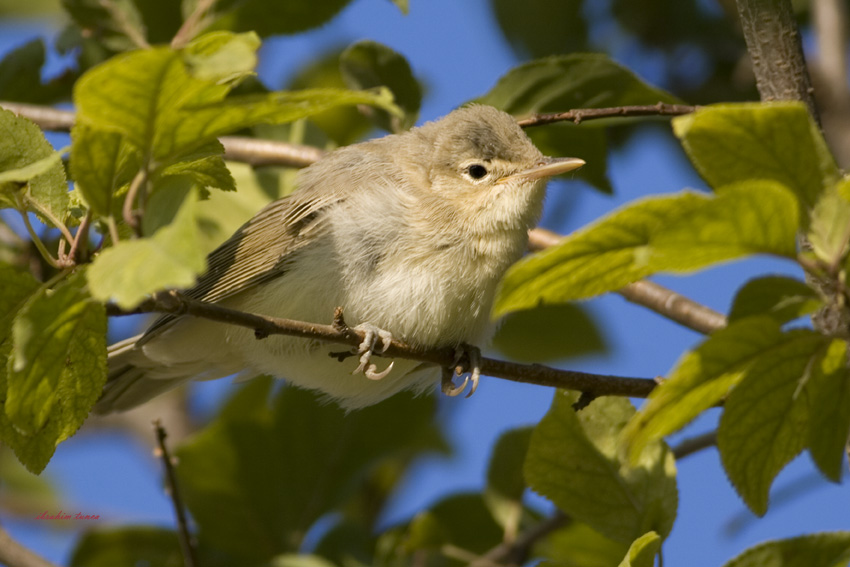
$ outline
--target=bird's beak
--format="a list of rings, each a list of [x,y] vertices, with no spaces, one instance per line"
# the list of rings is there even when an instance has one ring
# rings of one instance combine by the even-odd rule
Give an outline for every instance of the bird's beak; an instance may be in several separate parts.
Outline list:
[[[557,158],[545,157],[541,162],[530,168],[499,179],[497,183],[507,183],[515,181],[530,181],[542,178],[549,177],[575,170],[583,166],[586,162],[579,158]]]

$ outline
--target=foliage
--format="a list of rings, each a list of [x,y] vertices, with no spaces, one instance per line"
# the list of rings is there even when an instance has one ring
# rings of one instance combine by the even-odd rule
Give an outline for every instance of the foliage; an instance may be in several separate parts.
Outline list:
[[[372,408],[348,414],[301,391],[273,388],[262,379],[240,388],[211,422],[178,448],[177,472],[205,565],[347,566],[458,565],[508,549],[496,562],[539,560],[546,566],[652,566],[675,522],[678,500],[675,457],[664,440],[713,407],[722,406],[717,443],[722,464],[743,502],[759,516],[767,512],[773,479],[792,458],[807,450],[823,475],[838,482],[850,427],[847,329],[811,328],[803,319],[828,307],[846,316],[850,244],[850,188],[806,107],[796,102],[734,103],[747,94],[731,82],[732,60],[719,44],[734,34],[716,18],[703,18],[689,31],[669,22],[701,13],[698,2],[662,1],[652,18],[623,1],[612,2],[612,18],[649,49],[668,49],[688,39],[715,58],[710,80],[696,89],[681,70],[669,69],[675,94],[654,87],[603,53],[578,53],[593,44],[581,0],[564,1],[553,15],[540,0],[518,12],[516,2],[492,0],[498,24],[515,50],[536,57],[508,71],[479,101],[521,116],[579,108],[676,103],[683,97],[712,104],[672,121],[672,133],[712,192],[684,191],[637,200],[513,265],[500,287],[493,315],[503,321],[494,346],[506,357],[535,363],[605,350],[604,334],[576,302],[611,292],[654,274],[687,274],[755,254],[776,256],[805,272],[807,279],[764,275],[741,285],[724,327],[685,352],[638,412],[626,398],[598,398],[585,405],[576,392],[556,391],[550,411],[533,427],[507,432],[494,448],[485,490],[449,496],[396,526],[381,525],[382,513],[417,457],[449,450],[435,419],[434,399],[399,396]],[[291,172],[226,163],[219,136],[260,131],[319,139],[328,146],[352,142],[372,126],[395,132],[417,123],[424,90],[403,55],[367,39],[303,68],[292,90],[269,92],[252,82],[263,37],[312,29],[331,19],[350,2],[219,0],[205,13],[202,2],[63,0],[70,22],[57,46],[76,55],[79,69],[44,83],[37,72],[45,60],[44,43],[30,42],[0,60],[0,98],[42,103],[70,97],[77,114],[69,149],[55,150],[34,122],[0,109],[0,207],[20,214],[41,263],[16,250],[0,249],[0,439],[32,473],[41,473],[60,443],[78,431],[106,381],[106,302],[130,310],[156,291],[190,286],[205,269],[205,254],[259,207],[291,190]],[[76,567],[123,564],[180,565],[178,535],[171,529],[136,526],[91,530],[80,539],[70,563]],[[529,131],[536,144],[547,154],[581,155],[589,164],[577,175],[600,190],[612,192],[606,165],[609,149],[633,131],[638,120],[618,118],[581,124],[556,124]],[[840,532],[773,541],[748,550],[726,565],[842,565],[850,558],[850,535]],[[523,498],[529,488],[549,500],[565,516],[546,517]],[[513,546],[521,535],[548,523],[554,527],[522,549]],[[572,32],[565,35],[559,20],[568,19]],[[405,14],[408,0],[391,0]]]

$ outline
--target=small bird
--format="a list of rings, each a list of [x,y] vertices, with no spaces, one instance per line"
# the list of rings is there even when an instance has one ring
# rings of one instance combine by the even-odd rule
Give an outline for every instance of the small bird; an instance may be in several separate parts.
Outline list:
[[[547,158],[533,144],[511,116],[489,106],[472,105],[410,131],[340,148],[300,172],[295,192],[266,206],[208,256],[208,269],[184,296],[238,310],[311,322],[329,321],[336,306],[343,306],[347,323],[367,333],[358,351],[361,364],[328,356],[340,347],[314,340],[274,335],[258,341],[251,329],[185,316],[162,316],[143,334],[110,346],[107,383],[94,411],[101,413],[130,409],[186,381],[214,379],[238,373],[246,377],[269,374],[303,388],[317,390],[346,409],[367,407],[406,389],[424,391],[439,382],[442,371],[432,364],[400,359],[380,373],[369,357],[392,337],[415,346],[460,348],[485,342],[493,330],[490,313],[498,283],[509,266],[521,257],[527,245],[528,233],[540,216],[547,178],[583,166],[581,158]],[[447,393],[458,394],[465,384]]]

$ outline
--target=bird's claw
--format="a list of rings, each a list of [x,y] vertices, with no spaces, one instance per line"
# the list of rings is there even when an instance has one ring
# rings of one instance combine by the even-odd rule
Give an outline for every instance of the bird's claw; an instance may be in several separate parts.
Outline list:
[[[379,380],[387,376],[393,368],[394,362],[393,360],[384,371],[378,372],[375,364],[371,362],[371,358],[379,339],[381,340],[381,347],[379,352],[384,353],[390,346],[393,338],[391,333],[368,324],[357,325],[355,329],[365,332],[365,338],[358,347],[357,352],[360,356],[360,364],[351,374],[363,373],[365,377],[371,380]]]
[[[479,382],[481,374],[481,353],[479,348],[465,344],[456,348],[454,360],[450,368],[444,372],[442,382],[442,390],[445,395],[454,397],[462,393],[470,382],[472,383],[469,391],[466,396],[468,398],[476,392]],[[453,376],[452,368],[457,375],[464,374],[465,368],[459,364],[465,355],[469,362],[469,374],[460,386],[455,386],[452,380]]]

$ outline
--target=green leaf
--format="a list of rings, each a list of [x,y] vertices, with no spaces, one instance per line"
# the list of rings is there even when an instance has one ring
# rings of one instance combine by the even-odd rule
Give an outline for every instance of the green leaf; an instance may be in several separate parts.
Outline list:
[[[582,299],[612,291],[657,272],[689,272],[719,262],[757,253],[767,253],[794,258],[796,254],[796,231],[799,223],[796,201],[788,190],[772,182],[754,182],[725,188],[714,197],[691,192],[669,196],[649,198],[632,203],[562,240],[556,245],[519,261],[510,268],[500,286],[494,308],[494,317],[513,311],[530,308],[542,303],[560,303]]]
[[[691,160],[705,180],[714,188],[754,179],[773,180],[785,185],[795,193],[805,207],[814,206],[823,188],[832,184],[838,179],[838,169],[824,141],[803,104],[796,102],[772,102],[715,105],[673,120],[674,132],[680,139]]]
[[[513,69],[500,79],[493,89],[475,102],[492,105],[514,115],[521,116],[539,112],[560,111],[576,108],[592,108],[647,104],[662,102],[674,103],[678,100],[670,94],[646,84],[628,69],[612,61],[606,54],[571,54],[545,58],[523,64]]]
[[[532,431],[532,427],[524,427],[505,432],[498,440],[494,446],[487,473],[487,490],[508,499],[520,501],[525,488],[522,467],[527,453]]]
[[[449,496],[416,517],[411,523],[405,547],[408,552],[419,550],[432,550],[436,552],[445,545],[450,545],[479,554],[486,552],[502,541],[504,533],[502,528],[496,523],[481,494],[468,493]]]
[[[648,532],[635,540],[631,545],[628,552],[622,561],[620,562],[619,567],[653,567],[655,563],[655,557],[660,550],[662,541],[658,534],[654,532]]]
[[[68,149],[64,148],[62,150],[56,151],[45,157],[19,168],[7,170],[0,172],[0,185],[8,183],[25,183],[39,176],[49,172],[57,166],[62,166],[62,153]]]
[[[173,158],[189,145],[196,147],[203,146],[218,134],[207,134],[196,122],[191,130],[196,141],[176,140],[184,121],[185,107],[221,101],[232,86],[192,77],[179,53],[168,48],[160,47],[119,55],[85,73],[77,82],[74,92],[74,99],[77,105],[77,122],[95,129],[120,133],[144,155],[152,155],[158,158]]]
[[[367,89],[384,86],[393,93],[394,101],[403,112],[402,116],[394,116],[383,110],[377,110],[372,113],[372,119],[383,129],[392,132],[407,130],[416,123],[422,99],[422,90],[407,61],[403,56],[384,45],[370,40],[363,40],[352,45],[342,52],[339,62],[341,75],[350,89]]]
[[[5,414],[24,435],[32,435],[42,428],[49,417],[56,418],[53,413],[54,405],[60,401],[74,414],[66,417],[66,427],[71,432],[75,431],[82,423],[95,400],[105,379],[105,314],[102,307],[91,301],[84,288],[85,280],[82,270],[50,293],[46,289],[32,297],[16,315],[12,328],[13,351],[10,361],[5,407]],[[60,399],[70,391],[76,393],[72,399]]]
[[[569,516],[587,524],[609,538],[627,544],[651,529],[665,538],[669,533],[676,515],[677,497],[674,459],[668,447],[661,440],[645,445],[632,467],[617,452],[617,440],[623,427],[635,411],[629,401],[621,398],[599,398],[577,414],[572,407],[579,395],[558,390],[551,408],[533,433],[525,465],[525,476],[530,487],[550,499]]]
[[[257,64],[257,51],[262,43],[254,32],[239,34],[221,31],[206,34],[191,42],[183,52],[183,60],[186,64],[188,72],[197,79],[219,83],[235,83],[249,76],[254,75],[254,70]]]
[[[187,109],[179,123],[174,125],[173,139],[171,143],[186,150],[196,148],[198,132],[203,132],[204,136],[217,137],[258,123],[285,123],[308,117],[340,106],[369,105],[385,110],[395,115],[401,115],[400,110],[393,104],[391,93],[385,89],[378,89],[371,91],[350,91],[342,89],[315,89],[302,91],[282,92],[232,97],[222,102],[196,106]]]
[[[773,348],[757,357],[728,396],[718,430],[718,448],[728,477],[742,498],[754,513],[762,516],[767,510],[769,489],[777,473],[804,448],[808,439],[808,393],[802,386],[812,364],[812,360],[824,347],[825,337],[812,331],[800,329],[785,333],[784,337],[793,338],[780,349]]]
[[[0,100],[34,103],[49,103],[61,97],[67,97],[70,90],[70,75],[67,71],[64,75],[45,84],[41,81],[41,71],[45,61],[46,52],[44,40],[39,38],[24,44],[8,52],[0,63]]]
[[[514,0],[492,0],[491,3],[501,31],[514,49],[524,58],[583,51],[587,50],[587,27],[583,16],[584,0],[567,0],[555,3],[544,0],[532,0],[519,3]]]
[[[617,564],[626,554],[629,548],[628,544],[617,542],[605,537],[585,524],[572,520],[566,527],[556,531],[535,546],[534,556],[546,558],[539,566],[544,567],[610,567]]]
[[[114,193],[120,188],[129,182],[134,174],[132,167],[138,157],[120,133],[97,130],[89,126],[77,123],[71,131],[72,142],[70,164],[70,170],[75,182],[75,187],[93,212],[100,216],[108,216],[112,214]]]
[[[850,532],[827,532],[762,543],[745,551],[737,557],[726,563],[723,567],[834,567],[845,566],[850,558]]]
[[[487,473],[487,486],[484,496],[492,514],[502,527],[515,529],[520,521],[523,510],[522,498],[526,487],[523,475],[523,465],[527,452],[532,432],[532,427],[526,427],[505,432],[497,441],[490,460]]]
[[[144,565],[148,567],[182,567],[183,560],[177,536],[173,530],[153,527],[128,527],[126,528],[98,529],[86,532],[78,542],[70,562],[71,567],[114,567],[120,565]]]
[[[95,0],[62,0],[62,6],[82,30],[97,30],[99,43],[113,51],[124,51],[140,47],[128,36],[128,32],[135,36],[146,38],[147,33],[137,4],[131,0],[111,0],[108,4]]]
[[[236,191],[236,183],[222,156],[223,148],[219,141],[214,141],[209,144],[196,150],[193,154],[185,155],[181,161],[169,165],[160,172],[161,176],[185,175],[202,188],[216,188],[226,191]]]
[[[197,276],[205,270],[206,262],[202,247],[195,213],[198,197],[194,190],[183,203],[171,224],[160,229],[151,237],[119,242],[96,257],[88,272],[89,287],[93,296],[102,301],[113,301],[122,308],[129,309],[135,306],[150,294],[169,288],[187,288],[194,284]]]
[[[838,265],[841,259],[846,255],[850,233],[850,202],[844,195],[850,187],[850,180],[843,180],[840,185],[846,187],[829,187],[823,192],[812,210],[809,231],[807,235],[813,251],[817,257],[829,265]]]
[[[294,123],[295,130],[290,130],[290,135],[296,133],[295,141],[306,143],[319,147],[333,147],[339,145],[348,145],[359,140],[374,127],[373,123],[355,107],[341,106],[312,116],[304,123]],[[297,70],[287,86],[288,90],[298,91],[306,89],[325,88],[341,89],[347,87],[341,73],[339,61],[342,50],[332,50],[312,60]],[[314,124],[318,129],[311,128]],[[262,129],[269,130],[268,126]]]
[[[0,416],[0,438],[13,449],[21,462],[32,472],[39,473],[48,462],[58,443],[72,435],[82,424],[100,393],[106,378],[106,318],[104,308],[91,300],[84,288],[85,275],[82,269],[53,290],[43,289],[28,299],[15,318],[12,327],[12,349],[8,364],[0,375],[0,392],[3,396],[4,410]]]
[[[56,153],[39,128],[34,123],[7,110],[0,109],[0,174],[33,166],[26,174],[36,173],[49,163],[41,160],[47,159],[52,165],[44,171],[29,178],[27,191],[30,198],[45,208],[58,219],[64,219],[69,203],[68,191],[64,168],[60,162],[56,161]],[[15,187],[15,183],[0,182],[0,195]]]
[[[19,270],[8,264],[0,263],[0,288],[4,289],[0,297],[0,345],[7,346],[11,344],[8,340],[11,330],[12,322],[15,315],[24,305],[27,300],[38,290],[40,284],[31,274]],[[6,357],[4,355],[0,367],[5,368]]]
[[[242,390],[213,423],[177,451],[179,462],[177,470],[186,503],[199,527],[201,540],[211,542],[218,548],[238,555],[248,562],[265,560],[279,554],[298,550],[301,539],[316,519],[348,502],[357,491],[365,474],[387,458],[409,457],[441,446],[433,424],[434,399],[396,396],[378,405],[348,414],[334,406],[321,403],[314,394],[292,388],[284,388],[269,409],[266,400],[269,382],[255,381]],[[390,423],[402,423],[406,427],[386,427]],[[229,522],[220,521],[225,514]]]
[[[351,0],[328,0],[318,3],[307,0],[288,0],[284,2],[268,2],[261,0],[227,0],[218,3],[216,7],[219,18],[214,27],[239,31],[254,31],[261,36],[296,33],[317,27],[329,21],[347,5]]]
[[[633,463],[647,443],[654,442],[682,428],[698,415],[721,401],[729,391],[747,377],[757,376],[770,378],[782,370],[775,368],[777,360],[785,360],[789,353],[811,350],[819,340],[815,334],[808,330],[781,331],[779,322],[768,316],[756,316],[732,322],[725,328],[715,332],[694,350],[685,353],[664,381],[651,392],[645,404],[624,430],[622,442]],[[789,363],[799,362],[792,359]]]
[[[812,367],[806,385],[809,402],[809,426],[807,443],[813,460],[824,475],[836,482],[840,481],[843,470],[842,463],[850,431],[850,371],[847,367],[847,342],[835,338],[829,345],[822,358],[818,359]]]
[[[13,456],[11,449],[4,447],[0,449],[0,495],[0,506],[6,515],[16,518],[29,520],[41,514],[46,510],[56,510],[63,504],[52,480],[46,476],[37,476],[27,471]]]
[[[739,289],[734,299],[729,316],[729,321],[736,321],[754,315],[768,315],[780,323],[785,323],[814,312],[823,304],[817,293],[803,281],[783,276],[763,276],[751,280]]]
[[[164,48],[155,48],[117,56],[86,73],[78,82],[75,89],[75,100],[78,106],[78,122],[99,129],[120,133],[141,152],[166,165],[183,159],[200,148],[208,145],[220,136],[258,123],[282,123],[289,122],[344,105],[371,105],[394,114],[401,114],[388,91],[363,92],[340,89],[319,89],[294,92],[282,92],[224,98],[241,74],[230,80],[205,80],[191,74],[179,52]],[[212,45],[226,51],[231,43],[222,43],[220,35],[216,34],[217,41],[203,48],[204,57],[215,60],[217,53],[208,53]],[[234,77],[229,66],[225,71],[227,77]]]
[[[541,305],[531,309],[509,313],[500,323],[492,344],[501,354],[516,361],[541,363],[573,356],[603,353],[607,350],[604,340],[596,323],[584,306],[573,304],[561,304],[559,305]]]

